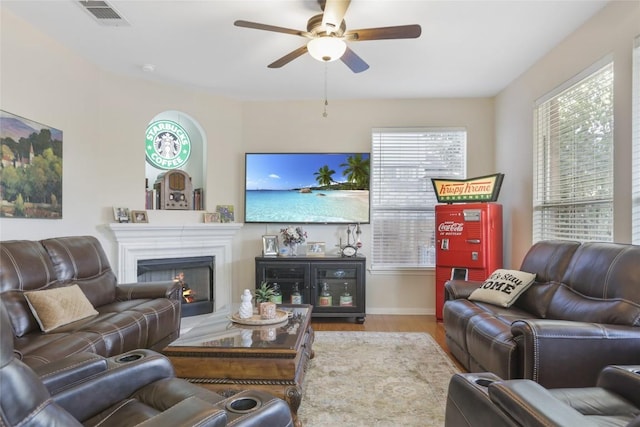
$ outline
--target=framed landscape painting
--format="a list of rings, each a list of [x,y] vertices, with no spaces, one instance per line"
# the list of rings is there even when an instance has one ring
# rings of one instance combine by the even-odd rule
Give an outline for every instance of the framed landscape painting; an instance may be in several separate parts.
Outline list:
[[[0,110],[0,146],[2,155],[0,173],[0,217],[62,219],[62,131],[40,123]]]

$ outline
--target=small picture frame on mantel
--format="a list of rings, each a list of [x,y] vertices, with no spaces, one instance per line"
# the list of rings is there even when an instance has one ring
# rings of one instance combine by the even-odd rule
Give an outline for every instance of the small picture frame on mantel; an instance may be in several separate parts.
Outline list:
[[[325,255],[325,242],[307,242],[307,246],[306,255],[310,257],[324,257]]]
[[[148,219],[147,212],[143,210],[132,210],[131,213],[131,219],[133,223],[148,223]]]
[[[277,235],[262,235],[263,247],[263,257],[274,257],[278,256],[279,251],[278,246],[278,239]]]
[[[114,214],[114,218],[117,222],[122,223],[128,223],[130,219],[129,210],[129,208],[123,207],[118,207],[114,206],[113,209]]]
[[[206,223],[220,223],[221,221],[219,212],[205,212],[203,215],[203,222]]]

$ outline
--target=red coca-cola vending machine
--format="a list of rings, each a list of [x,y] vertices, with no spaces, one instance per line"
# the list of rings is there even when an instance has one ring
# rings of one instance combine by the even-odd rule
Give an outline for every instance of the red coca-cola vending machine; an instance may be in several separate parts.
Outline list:
[[[452,180],[434,180],[434,187],[439,200],[449,204],[440,204],[435,206],[436,272],[435,294],[436,300],[436,318],[442,320],[444,300],[444,283],[452,278],[484,281],[495,269],[502,268],[503,258],[503,236],[502,205],[494,202],[498,195],[503,175],[499,174],[464,181]],[[482,200],[483,198],[489,201],[477,202],[467,200]]]

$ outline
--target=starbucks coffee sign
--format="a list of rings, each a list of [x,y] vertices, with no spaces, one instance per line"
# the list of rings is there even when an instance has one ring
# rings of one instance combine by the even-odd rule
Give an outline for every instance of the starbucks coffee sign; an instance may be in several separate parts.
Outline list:
[[[191,144],[189,136],[184,128],[175,122],[167,120],[161,120],[150,123],[146,131],[146,160],[153,166],[160,169],[176,169],[186,164],[189,158],[191,151]]]

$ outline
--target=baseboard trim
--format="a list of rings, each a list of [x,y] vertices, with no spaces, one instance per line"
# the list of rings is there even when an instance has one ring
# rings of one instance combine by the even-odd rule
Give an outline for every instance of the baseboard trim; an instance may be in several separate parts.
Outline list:
[[[388,307],[384,308],[367,308],[366,314],[379,315],[435,315],[435,309],[431,308],[403,308]]]

